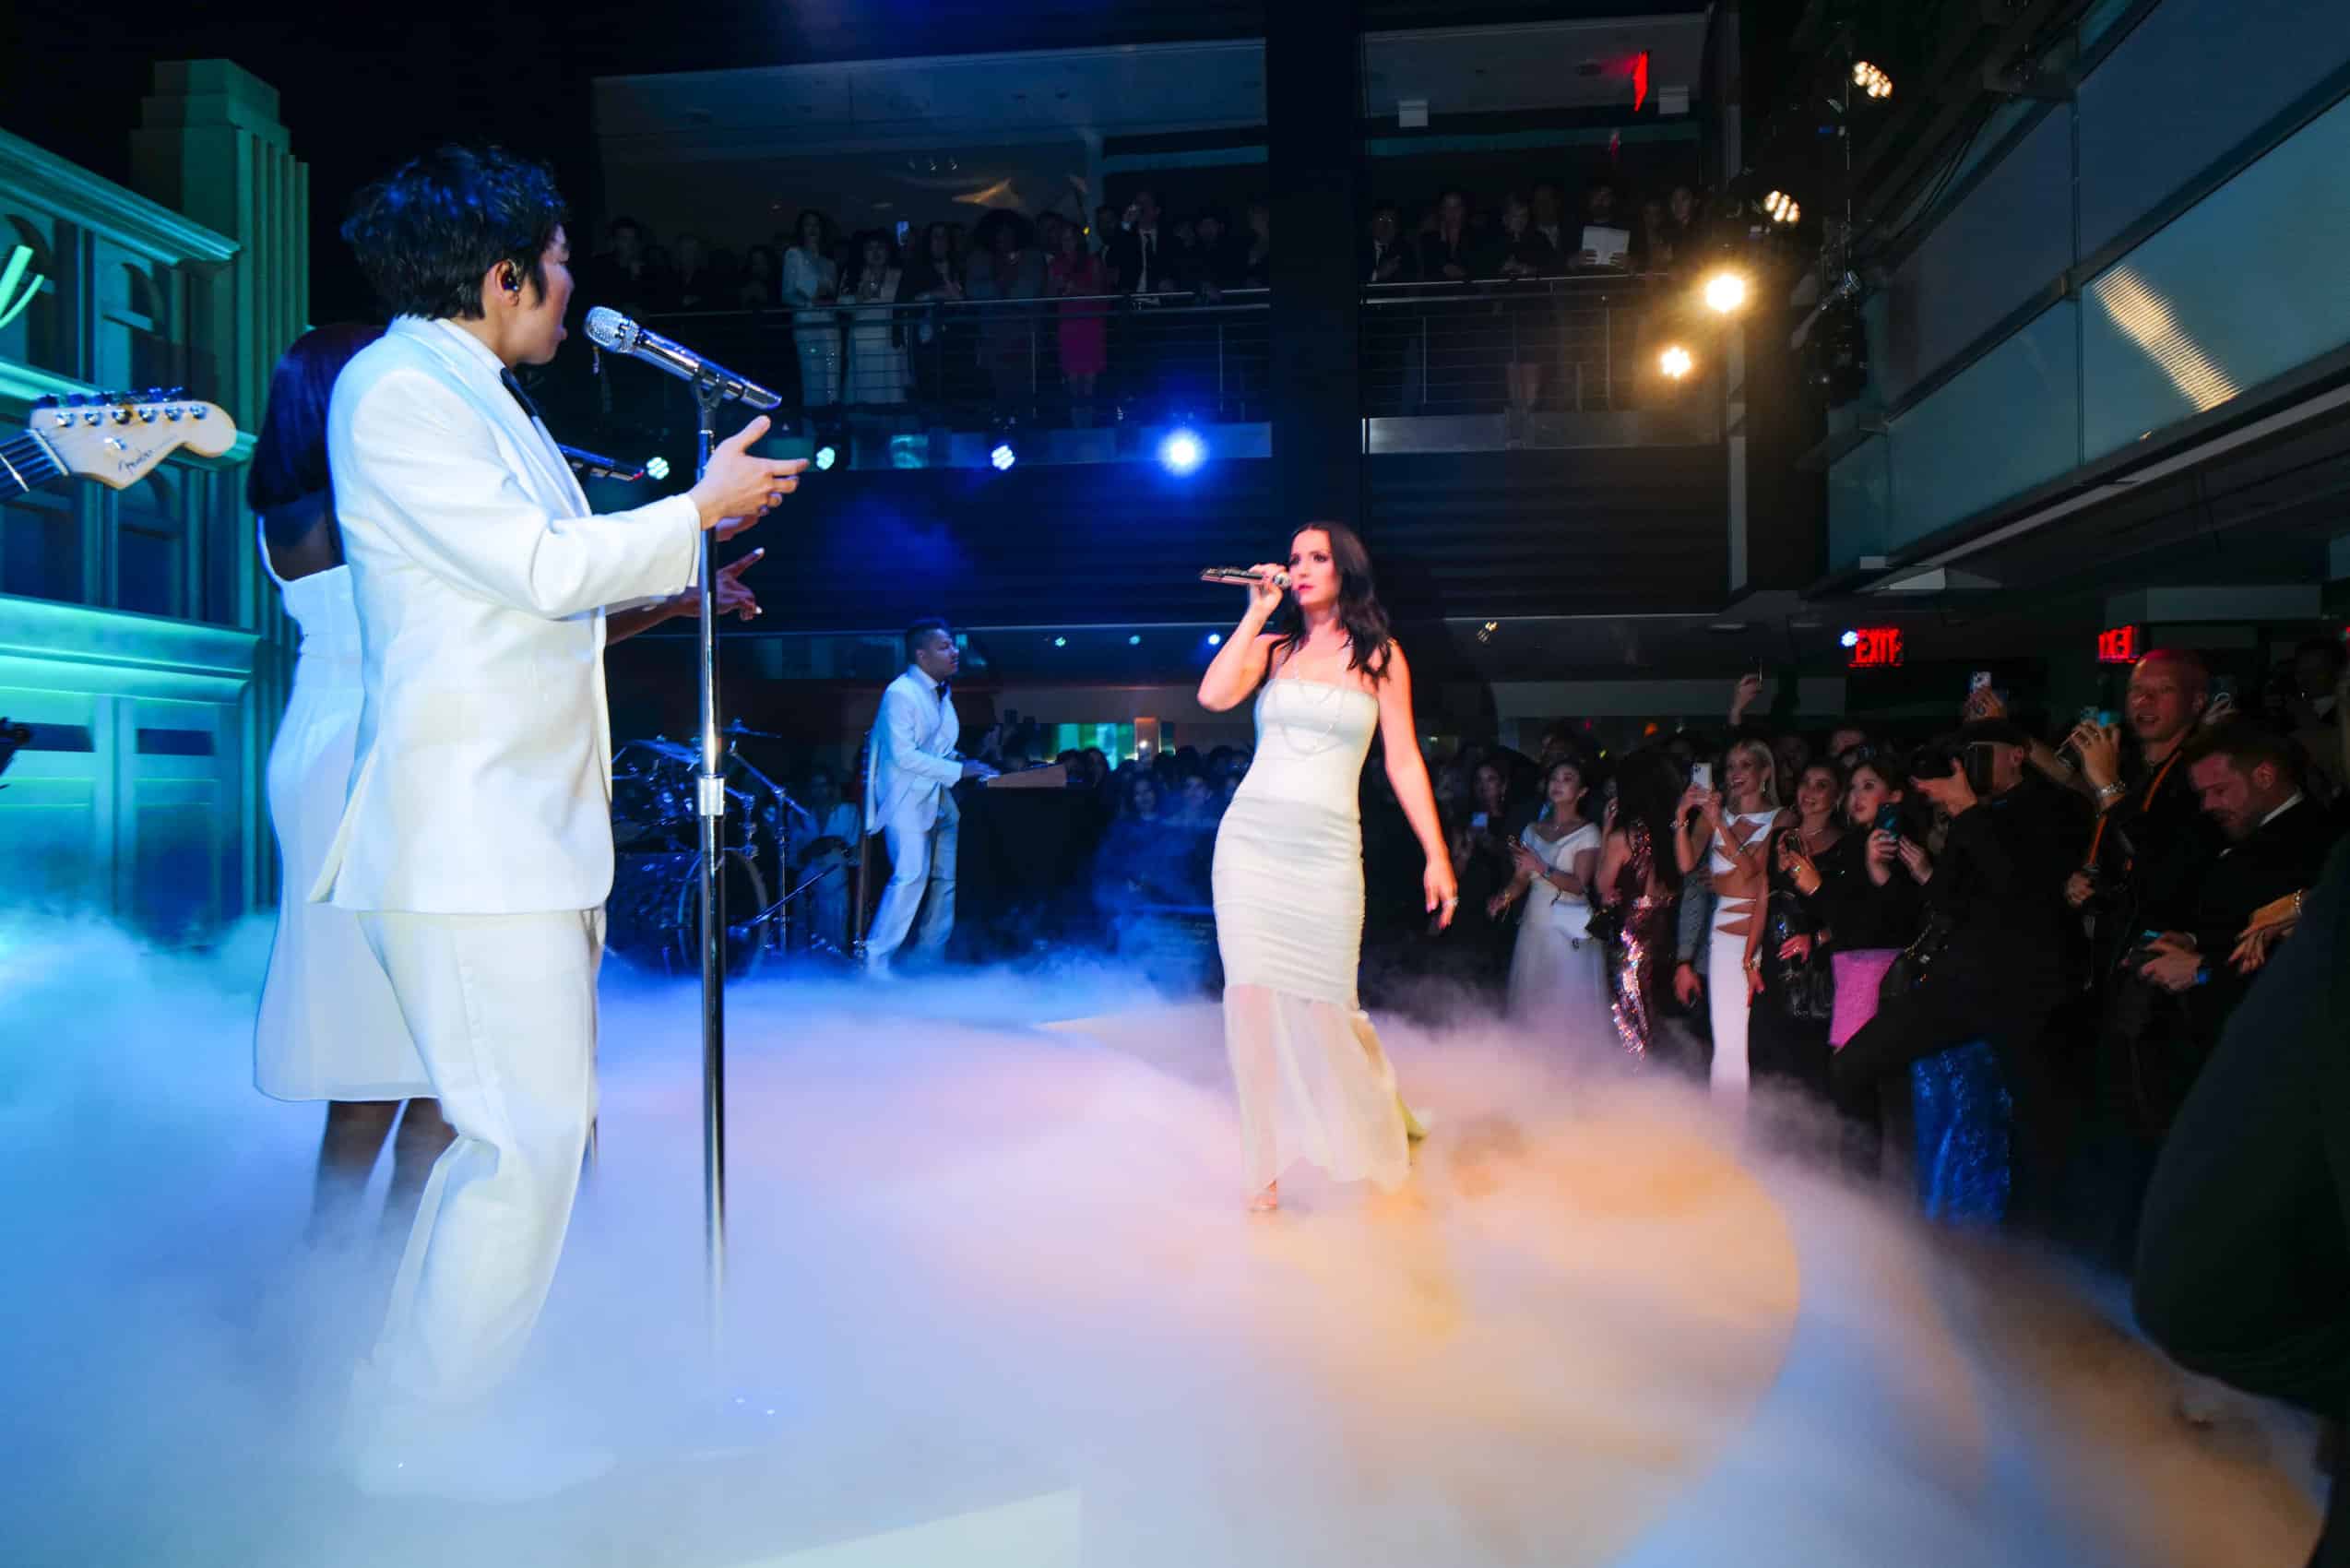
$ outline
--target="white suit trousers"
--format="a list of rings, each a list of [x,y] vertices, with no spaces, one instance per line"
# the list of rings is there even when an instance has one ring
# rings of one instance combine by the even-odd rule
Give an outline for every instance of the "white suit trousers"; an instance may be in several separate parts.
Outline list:
[[[595,1115],[596,986],[603,939],[603,911],[599,910],[481,916],[362,912],[361,926],[383,967],[455,1139],[431,1172],[398,1275],[384,1331],[361,1381],[376,1401],[397,1409],[455,1405],[487,1394],[520,1359],[546,1299],[572,1213],[588,1133]]]
[[[867,962],[884,965],[905,943],[920,910],[923,918],[914,945],[917,952],[932,958],[943,956],[954,925],[959,812],[951,795],[941,795],[936,821],[927,828],[918,825],[910,809],[901,811],[884,825],[884,834],[892,866],[890,878],[868,934]]]

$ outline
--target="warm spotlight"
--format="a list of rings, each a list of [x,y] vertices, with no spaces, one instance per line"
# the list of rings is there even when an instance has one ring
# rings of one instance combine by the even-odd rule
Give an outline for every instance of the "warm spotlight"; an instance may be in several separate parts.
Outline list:
[[[1869,62],[1862,60],[1855,63],[1852,73],[1853,84],[1862,89],[1867,97],[1879,100],[1889,98],[1893,89],[1892,80],[1886,73]]]
[[[1729,315],[1741,310],[1749,300],[1749,283],[1743,275],[1734,271],[1726,270],[1713,274],[1703,284],[1703,293],[1706,304],[1717,314]]]
[[[1792,225],[1800,219],[1799,204],[1791,196],[1782,192],[1774,190],[1768,195],[1763,203],[1763,210],[1775,224]]]
[[[1689,350],[1678,343],[1666,348],[1660,355],[1659,367],[1664,376],[1676,381],[1686,378],[1694,368],[1694,358]]]

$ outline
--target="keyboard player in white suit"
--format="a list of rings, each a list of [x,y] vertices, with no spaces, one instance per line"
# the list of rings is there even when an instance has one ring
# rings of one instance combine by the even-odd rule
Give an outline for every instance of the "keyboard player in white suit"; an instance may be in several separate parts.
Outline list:
[[[596,983],[613,858],[609,813],[611,746],[603,670],[607,607],[671,600],[694,587],[702,530],[726,538],[782,500],[801,466],[751,457],[764,418],[721,446],[694,490],[629,512],[593,517],[556,444],[528,405],[512,368],[553,358],[572,290],[561,199],[544,169],[502,152],[448,148],[409,163],[360,196],[342,232],[393,319],[386,334],[341,371],[329,405],[327,454],[361,624],[363,701],[345,813],[311,896],[353,911],[398,1004],[455,1138],[429,1178],[380,1337],[356,1379],[345,1461],[363,1491],[513,1498],[559,1490],[600,1469],[608,1455],[564,1442],[517,1440],[482,1405],[529,1340],[562,1250],[595,1103]]]
[[[964,778],[994,777],[994,769],[955,756],[960,730],[949,690],[961,657],[946,623],[933,619],[915,623],[904,636],[909,668],[884,690],[869,748],[865,831],[884,834],[891,865],[890,878],[868,934],[865,962],[870,972],[885,975],[922,914],[913,951],[932,960],[943,955],[954,924],[958,813],[950,790]]]

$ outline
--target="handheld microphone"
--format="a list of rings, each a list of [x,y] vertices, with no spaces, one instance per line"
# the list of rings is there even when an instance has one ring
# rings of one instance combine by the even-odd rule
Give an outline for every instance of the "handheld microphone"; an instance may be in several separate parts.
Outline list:
[[[1232,567],[1210,567],[1200,572],[1200,581],[1226,584],[1258,585],[1268,580],[1252,570]],[[1276,569],[1269,579],[1272,586],[1287,589],[1291,585],[1288,573]]]
[[[599,348],[641,360],[684,381],[715,385],[722,398],[742,401],[754,410],[766,410],[778,407],[782,399],[777,394],[668,339],[646,329],[631,318],[607,307],[596,307],[588,311],[584,327],[588,339]]]
[[[635,482],[645,478],[645,468],[623,465],[616,460],[582,448],[558,444],[569,466],[583,479],[611,480],[624,482]]]

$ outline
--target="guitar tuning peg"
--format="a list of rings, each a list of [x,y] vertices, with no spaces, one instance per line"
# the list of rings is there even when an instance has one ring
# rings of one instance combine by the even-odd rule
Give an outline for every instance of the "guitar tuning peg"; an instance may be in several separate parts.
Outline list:
[[[187,389],[184,386],[175,386],[169,388],[163,395],[163,400],[181,400],[185,398]]]
[[[43,394],[33,402],[32,409],[36,411],[44,411],[55,408],[57,400],[55,394]]]

